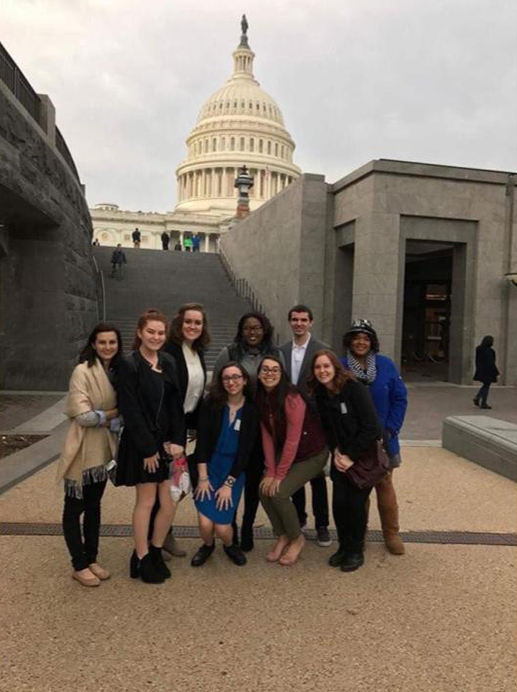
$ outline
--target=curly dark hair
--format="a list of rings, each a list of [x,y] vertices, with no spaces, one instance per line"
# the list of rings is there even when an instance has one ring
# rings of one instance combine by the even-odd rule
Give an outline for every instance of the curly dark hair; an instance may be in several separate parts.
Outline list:
[[[360,332],[357,331],[344,334],[342,343],[344,348],[345,352],[350,350],[352,341],[357,335],[359,333],[365,334],[370,341],[371,347],[371,351],[374,353],[378,353],[380,348],[379,341],[377,335],[375,331],[370,332],[365,330]]]
[[[312,359],[310,370],[310,375],[307,380],[307,386],[310,393],[314,395],[318,387],[321,386],[314,374],[314,368],[317,359],[322,356],[327,356],[333,365],[335,372],[331,387],[329,389],[332,394],[338,394],[341,390],[347,381],[356,379],[353,373],[349,370],[345,369],[338,359],[335,353],[328,349],[317,350]]]
[[[123,348],[121,335],[119,329],[112,325],[107,323],[102,322],[97,324],[89,336],[85,345],[80,353],[78,361],[80,363],[87,362],[87,367],[92,367],[95,362],[99,357],[93,346],[99,333],[110,332],[116,333],[118,342],[118,350],[111,362],[110,367],[115,368],[119,359],[123,352]]]
[[[252,391],[249,379],[249,375],[243,367],[235,361],[229,361],[218,372],[215,380],[210,385],[207,398],[212,402],[222,406],[226,404],[228,400],[228,394],[223,385],[223,375],[226,370],[231,367],[235,367],[240,371],[244,378],[245,382],[243,390],[243,395],[250,400],[252,399]]]
[[[183,339],[182,329],[185,313],[190,310],[196,311],[201,313],[203,317],[203,327],[201,335],[194,341],[193,346],[194,350],[199,351],[203,351],[207,349],[211,341],[207,314],[203,305],[199,303],[189,302],[180,306],[177,313],[171,322],[170,328],[167,340],[168,343],[174,343],[181,346]]]
[[[243,314],[239,320],[236,334],[233,342],[239,346],[240,351],[244,351],[246,342],[245,342],[243,333],[244,329],[244,325],[247,319],[252,318],[256,319],[261,323],[263,330],[263,337],[261,342],[258,347],[260,351],[264,352],[274,350],[275,348],[273,341],[274,329],[270,321],[265,314],[253,311]]]

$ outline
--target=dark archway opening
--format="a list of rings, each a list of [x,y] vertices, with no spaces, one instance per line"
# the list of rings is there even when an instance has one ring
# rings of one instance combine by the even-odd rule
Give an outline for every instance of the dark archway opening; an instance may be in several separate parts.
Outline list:
[[[451,299],[452,295],[454,248],[453,244],[411,240],[406,242],[402,348],[402,368],[406,381],[449,381],[450,346],[451,340]]]

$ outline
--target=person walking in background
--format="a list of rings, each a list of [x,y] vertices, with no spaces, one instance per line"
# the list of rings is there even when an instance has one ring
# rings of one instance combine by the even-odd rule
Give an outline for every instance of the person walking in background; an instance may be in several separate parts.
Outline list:
[[[375,487],[378,507],[385,544],[389,552],[396,555],[401,555],[405,553],[404,545],[399,534],[399,516],[397,499],[393,481],[393,470],[401,464],[399,434],[403,424],[408,403],[407,391],[395,364],[391,359],[379,353],[379,340],[371,323],[364,319],[355,320],[343,338],[345,354],[340,363],[355,375],[356,379],[367,385],[382,429],[385,448],[390,462],[390,470]]]
[[[488,335],[483,337],[482,341],[476,348],[474,381],[480,381],[482,385],[473,400],[474,404],[482,409],[491,409],[487,402],[491,383],[497,382],[500,373],[496,365],[496,354],[493,346],[494,340],[492,336]]]
[[[111,258],[111,263],[112,267],[111,274],[111,278],[115,278],[118,273],[118,279],[122,279],[123,275],[123,265],[127,263],[126,257],[121,245],[122,244],[118,244],[116,248],[113,252]]]
[[[180,307],[177,314],[172,320],[167,340],[163,347],[163,351],[171,356],[176,364],[177,378],[185,416],[185,424],[187,431],[187,437],[191,440],[195,439],[200,408],[206,381],[206,366],[204,356],[204,352],[210,343],[210,338],[207,315],[202,305],[198,303],[186,303]],[[186,557],[186,551],[179,546],[172,532],[172,526],[163,542],[164,559],[168,559],[168,555],[179,557]],[[159,508],[159,501],[157,497],[151,516],[149,531],[149,541],[154,529],[154,520]],[[175,502],[175,513],[177,506]]]
[[[161,234],[162,249],[166,251],[168,251],[169,248],[170,238],[169,234],[165,231]]]
[[[193,235],[192,241],[193,245],[192,246],[193,252],[199,252],[200,250],[200,237],[198,233],[197,233]]]
[[[140,248],[141,238],[141,234],[138,228],[138,227],[133,231],[132,236],[132,240],[133,242],[134,248]]]
[[[160,351],[165,342],[168,326],[166,317],[157,310],[148,310],[138,319],[133,353],[120,360],[117,381],[117,389],[120,410],[124,418],[124,426],[120,441],[115,485],[133,486],[137,489],[133,518],[135,549],[130,561],[130,576],[149,583],[163,583],[165,579],[171,576],[170,571],[163,561],[162,548],[174,515],[175,507],[170,490],[169,470],[170,460],[183,457],[185,444],[185,427],[181,395],[178,386],[175,362],[170,356]],[[158,496],[160,506],[155,518],[153,533],[149,544],[148,534],[151,512]]]
[[[184,240],[184,247],[185,251],[190,252],[192,251],[193,247],[193,241],[191,236],[186,236]]]
[[[281,359],[265,356],[261,363],[258,376],[257,404],[259,409],[261,433],[265,458],[265,473],[260,485],[260,500],[271,522],[277,542],[267,556],[267,560],[289,566],[296,563],[303,549],[305,541],[296,509],[290,497],[312,478],[321,473],[328,457],[328,449],[323,431],[317,416],[288,378]]]
[[[217,377],[218,372],[230,361],[235,361],[244,367],[254,395],[257,387],[257,375],[260,362],[265,355],[270,355],[281,358],[283,364],[283,356],[278,348],[273,344],[274,330],[269,320],[264,314],[257,312],[250,312],[245,314],[240,318],[233,343],[223,348],[220,353],[214,366],[213,379]],[[261,438],[258,434],[256,442],[247,467],[244,497],[244,509],[240,540],[238,534],[236,521],[233,525],[234,531],[234,541],[239,543],[242,550],[246,552],[250,551],[254,548],[253,531],[253,526],[259,502],[259,486],[264,470],[264,456],[262,448]]]
[[[332,455],[331,476],[333,483],[333,513],[339,541],[339,549],[328,559],[331,567],[340,567],[343,572],[355,571],[364,563],[364,542],[367,525],[367,501],[372,487],[358,487],[347,472],[366,455],[377,454],[377,442],[382,434],[371,398],[366,387],[357,381],[350,370],[345,370],[331,350],[323,350],[316,353],[313,359],[309,388],[315,394],[318,409]]]
[[[120,425],[115,391],[112,384],[117,363],[123,349],[119,330],[107,324],[99,323],[93,330],[79,357],[79,363],[72,372],[66,404],[66,412],[71,422],[58,465],[58,478],[64,480],[65,498],[62,524],[64,537],[72,559],[73,569],[72,577],[85,587],[99,586],[101,581],[109,578],[111,574],[97,563],[97,557],[101,516],[101,501],[106,485],[108,474],[108,463],[116,457],[117,438]],[[83,527],[84,540],[81,535],[80,516],[84,514]]]
[[[234,564],[242,567],[247,561],[245,555],[233,542],[232,521],[244,487],[244,473],[258,433],[258,412],[253,402],[246,372],[239,363],[231,362],[222,368],[211,387],[209,395],[202,403],[199,420],[197,441],[193,461],[196,465],[195,482],[195,502],[198,513],[200,533],[204,543],[193,557],[191,565],[195,567],[203,565],[215,549],[214,534],[223,541],[225,553]]]
[[[280,347],[285,360],[288,378],[299,390],[303,395],[308,396],[306,380],[310,373],[310,368],[313,356],[316,351],[329,348],[328,346],[314,338],[311,333],[313,322],[313,314],[309,307],[299,304],[292,307],[288,314],[288,320],[294,338]],[[331,540],[329,532],[329,517],[327,484],[324,472],[310,480],[312,495],[312,508],[315,519],[315,525],[318,546],[327,547],[331,545]],[[301,487],[292,497],[299,519],[303,531],[307,521],[305,487]]]

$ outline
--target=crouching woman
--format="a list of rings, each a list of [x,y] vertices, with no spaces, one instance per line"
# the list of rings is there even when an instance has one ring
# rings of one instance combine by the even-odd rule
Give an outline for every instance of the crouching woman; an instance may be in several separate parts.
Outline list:
[[[333,513],[339,541],[339,549],[329,560],[329,564],[346,572],[358,569],[364,562],[364,542],[367,524],[367,501],[372,488],[359,488],[347,473],[364,454],[377,454],[377,440],[382,436],[375,410],[366,386],[355,380],[354,375],[340,364],[335,354],[329,350],[319,350],[314,356],[311,368],[311,376],[308,382],[309,387],[315,394],[318,409],[332,455],[331,478],[333,482]]]
[[[215,550],[214,533],[223,543],[224,550],[229,559],[238,566],[246,565],[246,557],[238,547],[232,544],[233,533],[232,524],[243,490],[245,479],[244,473],[258,434],[258,412],[250,396],[251,392],[246,372],[241,365],[231,361],[219,371],[207,397],[202,404],[198,422],[196,449],[193,456],[195,482],[196,480],[195,502],[198,513],[199,527],[203,543],[192,559],[192,567],[202,566]]]

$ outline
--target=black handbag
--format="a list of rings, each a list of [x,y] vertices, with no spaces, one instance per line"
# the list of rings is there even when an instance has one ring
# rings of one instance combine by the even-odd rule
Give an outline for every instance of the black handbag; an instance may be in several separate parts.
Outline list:
[[[356,459],[353,465],[346,471],[346,475],[355,486],[360,489],[365,489],[372,488],[382,480],[388,471],[390,466],[389,459],[381,440],[377,440],[375,444],[366,452]]]

